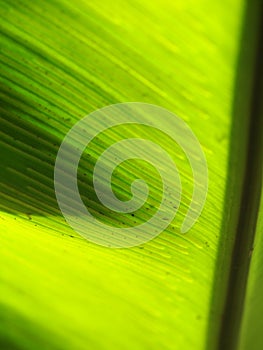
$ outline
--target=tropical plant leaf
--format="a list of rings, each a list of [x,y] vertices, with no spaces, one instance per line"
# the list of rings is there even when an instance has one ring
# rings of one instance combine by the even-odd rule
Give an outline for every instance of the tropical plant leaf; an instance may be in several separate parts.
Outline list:
[[[261,194],[260,214],[257,225],[255,241],[253,246],[250,251],[251,262],[251,266],[249,274],[248,284],[248,288],[247,292],[243,319],[240,337],[239,341],[239,345],[240,349],[258,349],[262,348],[263,344],[261,333],[262,329],[262,310],[263,306],[262,299],[262,246],[263,220],[262,216],[263,210],[263,205],[262,196]]]
[[[242,0],[220,1],[124,1],[78,1],[56,0],[27,2],[11,0],[7,2],[1,1],[1,133],[1,208],[0,335],[3,348],[12,349],[184,349],[216,348],[231,265],[231,254],[236,233],[233,223],[237,218],[243,180],[247,142],[247,124],[246,101],[242,120],[237,130],[245,137],[236,140],[235,148],[231,149],[235,87],[243,16],[246,7]],[[64,136],[75,123],[89,113],[106,105],[130,101],[137,101],[159,105],[168,109],[187,122],[198,138],[206,155],[209,171],[209,189],[203,213],[193,228],[185,235],[180,234],[180,227],[190,202],[193,188],[191,169],[182,151],[168,139],[161,139],[158,133],[147,136],[157,139],[176,161],[180,174],[183,188],[181,204],[176,218],[160,236],[143,245],[127,249],[112,249],[96,245],[82,238],[67,225],[57,205],[53,182],[56,155]],[[139,161],[124,163],[117,169],[113,181],[114,192],[122,199],[130,199],[130,183],[137,177],[145,178],[150,187],[150,198],[135,216],[114,214],[101,205],[91,187],[91,170],[105,146],[129,136],[140,137],[143,130],[110,130],[94,140],[91,152],[81,159],[79,173],[79,188],[86,206],[102,221],[122,227],[140,223],[154,213],[160,196],[160,185],[157,172]],[[227,192],[228,179],[236,181],[231,191]],[[250,89],[252,83],[249,79],[246,87]],[[227,207],[233,215],[230,221]],[[159,158],[161,167],[166,164]]]

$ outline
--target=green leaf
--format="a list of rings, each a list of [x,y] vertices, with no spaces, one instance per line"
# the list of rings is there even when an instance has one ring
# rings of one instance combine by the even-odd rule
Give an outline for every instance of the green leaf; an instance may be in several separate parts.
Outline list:
[[[263,322],[262,315],[263,310],[262,295],[263,282],[262,273],[262,268],[263,230],[263,196],[261,193],[261,202],[259,211],[260,213],[257,224],[255,240],[254,245],[250,248],[251,266],[249,274],[247,293],[245,303],[244,313],[240,337],[239,341],[240,349],[251,349],[256,350],[262,348],[263,344],[262,336],[261,335]]]
[[[249,121],[248,106],[251,97],[243,92],[242,117],[238,124],[235,95],[238,61],[245,6],[242,0],[220,1],[131,1],[77,1],[55,0],[29,2],[15,0],[1,1],[1,36],[1,145],[2,162],[1,166],[0,305],[0,331],[1,345],[6,349],[121,349],[134,350],[215,349],[219,341],[221,315],[226,299],[228,278],[231,270],[231,255],[236,235],[236,226],[245,171]],[[150,194],[147,202],[134,216],[114,213],[101,205],[93,190],[91,172],[100,154],[106,147],[122,138],[146,135],[159,143],[176,162],[180,175],[183,189],[180,207],[175,219],[157,238],[143,245],[127,249],[110,249],[85,240],[67,225],[57,205],[53,184],[55,159],[60,145],[65,135],[76,122],[92,111],[114,103],[136,101],[158,105],[174,113],[189,125],[199,140],[206,156],[209,172],[209,189],[204,210],[198,221],[186,235],[181,235],[180,228],[190,203],[193,189],[191,169],[184,153],[169,139],[162,139],[158,133],[147,134],[147,129],[112,129],[94,139],[90,150],[81,158],[79,172],[79,187],[83,200],[91,212],[102,222],[121,227],[139,224],[154,214],[160,198],[160,181],[155,170],[138,160],[125,163],[116,169],[113,179],[113,189],[120,200],[131,198],[130,185],[135,178],[142,177],[149,183]],[[253,83],[248,72],[246,87],[249,92]],[[161,166],[165,166],[163,159],[159,159]]]

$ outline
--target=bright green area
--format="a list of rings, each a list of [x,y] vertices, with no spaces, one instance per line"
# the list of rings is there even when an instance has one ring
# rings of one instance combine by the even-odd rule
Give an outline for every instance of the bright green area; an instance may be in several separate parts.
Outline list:
[[[224,198],[227,178],[234,84],[242,20],[243,0],[218,1],[106,1],[15,1],[1,2],[2,17],[1,60],[1,149],[2,160],[0,189],[3,194],[1,199],[0,272],[0,335],[5,349],[34,349],[151,350],[204,349],[210,324],[210,315],[214,281],[219,276],[228,274],[216,264],[220,242],[225,241],[226,232],[222,231],[224,200],[231,202],[233,198]],[[77,235],[67,226],[57,207],[53,187],[53,170],[56,153],[64,135],[75,122],[90,112],[109,104],[127,101],[147,102],[165,107],[186,121],[197,136],[206,154],[209,170],[209,191],[203,214],[188,234],[180,235],[179,228],[192,194],[191,172],[183,154],[178,150],[177,163],[183,186],[182,205],[174,222],[155,240],[139,247],[117,250],[104,248],[88,242]],[[128,163],[124,168],[127,177],[116,179],[121,197],[133,175]],[[153,181],[152,194],[157,193],[156,176],[149,169],[148,178]],[[118,225],[129,224],[128,217],[119,219],[114,216],[110,220]],[[94,142],[93,161],[102,146],[100,141]],[[168,141],[162,141],[167,150],[173,152],[175,147]],[[213,319],[214,324],[219,326],[220,316],[216,309]],[[99,208],[92,201],[87,204],[99,214]],[[148,215],[142,207],[141,217]],[[103,142],[107,143],[108,136],[104,134]]]

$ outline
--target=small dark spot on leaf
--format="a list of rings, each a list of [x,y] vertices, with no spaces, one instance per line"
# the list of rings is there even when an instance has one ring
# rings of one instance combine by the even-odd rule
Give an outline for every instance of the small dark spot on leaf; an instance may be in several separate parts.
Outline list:
[[[26,213],[27,216],[29,220],[32,220],[31,214],[32,215],[31,213]]]

